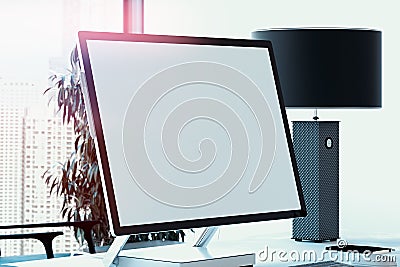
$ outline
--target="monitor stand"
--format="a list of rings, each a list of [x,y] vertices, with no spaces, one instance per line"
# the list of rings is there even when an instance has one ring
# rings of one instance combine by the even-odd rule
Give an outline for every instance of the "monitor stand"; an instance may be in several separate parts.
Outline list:
[[[172,245],[135,249],[121,251],[129,236],[120,236],[116,238],[103,258],[104,267],[111,267],[115,266],[122,267],[133,266],[150,267],[218,267],[222,266],[233,267],[249,267],[255,265],[255,253],[239,251],[231,248],[207,248],[207,246],[217,230],[217,227],[210,227],[205,229],[193,246],[186,244]]]

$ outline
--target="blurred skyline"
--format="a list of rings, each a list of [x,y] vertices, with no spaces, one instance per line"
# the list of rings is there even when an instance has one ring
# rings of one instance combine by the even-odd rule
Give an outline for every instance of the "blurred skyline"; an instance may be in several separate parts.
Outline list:
[[[59,221],[63,220],[60,214],[61,203],[54,195],[50,196],[49,190],[41,178],[43,173],[57,162],[62,162],[72,152],[74,135],[71,125],[67,126],[62,124],[60,116],[54,114],[55,104],[47,105],[49,94],[42,96],[48,85],[48,78],[51,71],[64,72],[69,68],[69,55],[75,44],[78,30],[117,31],[122,27],[122,1],[96,0],[44,0],[34,1],[20,0],[16,1],[2,0],[0,4],[0,31],[1,35],[0,50],[0,142],[1,159],[0,163],[1,213],[0,220],[2,224],[15,224]],[[43,247],[35,241],[3,240],[0,245],[3,255],[12,255],[41,253]],[[56,252],[77,249],[77,244],[70,229],[66,230],[63,238],[55,240],[54,248]]]

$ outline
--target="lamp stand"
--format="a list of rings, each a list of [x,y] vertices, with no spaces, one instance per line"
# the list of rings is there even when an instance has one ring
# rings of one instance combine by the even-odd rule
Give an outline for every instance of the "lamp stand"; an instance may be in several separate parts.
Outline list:
[[[335,240],[339,238],[339,121],[314,121],[297,121],[293,122],[293,144],[306,206],[307,216],[303,218],[295,218],[293,221],[293,238],[297,241],[301,241],[305,240],[318,242]]]

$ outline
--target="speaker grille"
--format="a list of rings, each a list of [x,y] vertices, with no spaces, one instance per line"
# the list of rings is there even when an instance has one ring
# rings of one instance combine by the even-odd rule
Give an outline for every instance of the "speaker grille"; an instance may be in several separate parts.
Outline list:
[[[293,144],[306,206],[307,216],[303,218],[297,218],[293,220],[293,238],[297,240],[308,240],[315,241],[334,240],[339,237],[339,122],[325,122],[305,121],[305,122],[293,122]],[[331,146],[326,145],[327,139],[331,140]]]

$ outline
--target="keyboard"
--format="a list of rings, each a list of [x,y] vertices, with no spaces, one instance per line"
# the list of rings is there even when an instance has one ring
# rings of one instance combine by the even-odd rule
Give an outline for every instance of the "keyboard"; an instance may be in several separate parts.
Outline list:
[[[352,266],[354,265],[350,265],[333,261],[322,261],[324,262],[311,263],[307,264],[293,265],[290,267],[332,267],[348,266]]]

